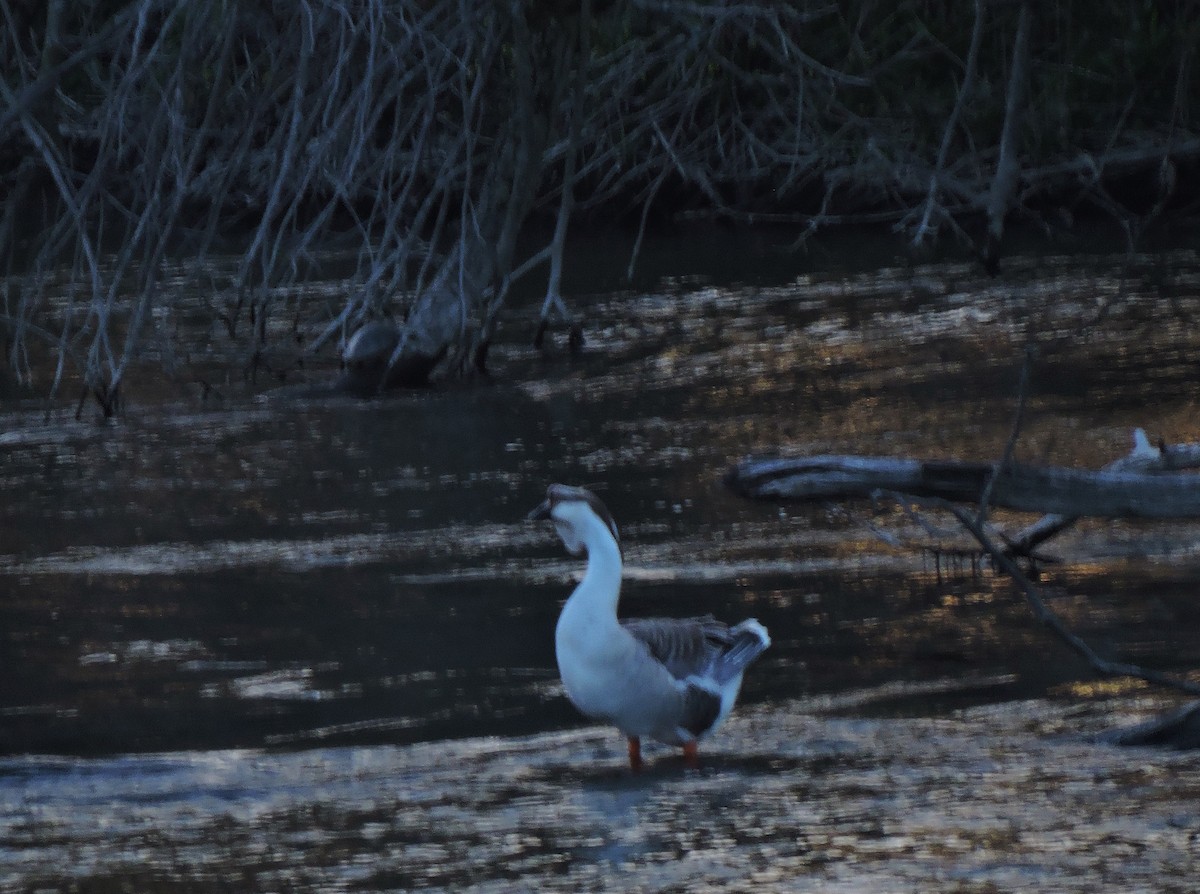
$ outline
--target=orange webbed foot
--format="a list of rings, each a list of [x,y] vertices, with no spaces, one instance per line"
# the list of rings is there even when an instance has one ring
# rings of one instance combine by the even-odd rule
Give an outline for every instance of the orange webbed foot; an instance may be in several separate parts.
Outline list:
[[[631,770],[638,773],[643,767],[643,763],[640,746],[640,739],[637,737],[628,737],[628,753]]]
[[[695,740],[683,744],[683,761],[686,766],[691,768],[695,768],[699,767],[698,744]]]

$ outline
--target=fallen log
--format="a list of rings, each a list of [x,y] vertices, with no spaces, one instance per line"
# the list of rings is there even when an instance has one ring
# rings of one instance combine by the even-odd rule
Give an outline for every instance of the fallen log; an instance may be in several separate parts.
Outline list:
[[[896,492],[960,503],[977,503],[991,481],[990,505],[1013,510],[1072,516],[1124,518],[1200,518],[1200,476],[1188,473],[1111,469],[1092,471],[1059,467],[944,460],[926,460],[838,455],[797,457],[747,457],[727,471],[724,483],[740,495],[754,499],[782,501],[807,501],[868,498],[880,492]]]
[[[1018,585],[1037,618],[1102,675],[1134,677],[1196,695],[1200,693],[1200,683],[1120,661],[1107,660],[1072,631],[1049,606],[1036,585],[1014,559],[1014,540],[1006,537],[1007,549],[988,534],[982,520],[955,503],[976,503],[1048,514],[1018,536],[1023,548],[1044,541],[1082,516],[1137,518],[1200,518],[1200,476],[1177,471],[1200,466],[1200,445],[1152,446],[1142,429],[1135,430],[1132,453],[1095,472],[1055,467],[1035,467],[1009,462],[986,463],[845,456],[749,457],[730,468],[724,482],[740,495],[755,499],[783,501],[821,500],[887,496],[950,512],[996,565]],[[1118,745],[1149,745],[1188,749],[1200,748],[1200,701],[1171,714],[1103,738]]]
[[[1116,471],[1155,472],[1176,471],[1200,466],[1200,445],[1194,444],[1168,445],[1161,443],[1156,447],[1151,444],[1143,429],[1139,428],[1133,431],[1133,446],[1130,453],[1105,466],[1103,471]],[[1078,516],[1047,514],[1009,539],[1009,548],[1014,554],[1031,555],[1038,546],[1071,526],[1078,520]]]

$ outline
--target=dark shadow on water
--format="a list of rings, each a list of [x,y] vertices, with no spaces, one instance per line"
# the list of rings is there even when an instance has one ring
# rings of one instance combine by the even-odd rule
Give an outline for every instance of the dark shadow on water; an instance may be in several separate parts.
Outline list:
[[[1107,697],[1089,670],[1037,625],[1008,582],[966,561],[954,568],[882,542],[873,529],[905,525],[880,507],[751,505],[720,488],[722,470],[745,453],[767,450],[996,460],[1004,450],[1025,342],[1041,350],[1019,449],[1021,460],[1097,468],[1127,452],[1133,426],[1170,440],[1196,440],[1197,255],[1007,258],[1003,278],[989,279],[967,262],[926,263],[886,253],[865,270],[861,243],[837,258],[777,253],[774,239],[744,234],[674,245],[646,263],[637,288],[586,275],[569,301],[586,317],[584,354],[573,358],[556,335],[544,354],[530,348],[537,295],[498,336],[489,356],[494,381],[351,402],[236,399],[158,404],[132,395],[126,417],[100,427],[35,407],[0,407],[0,847],[2,890],[722,890],[1194,890],[1200,787],[1192,755],[1124,751],[1088,738],[1148,718],[1143,692]],[[522,521],[552,480],[594,486],[617,518],[628,563],[622,613],[759,618],[775,643],[746,676],[738,709],[687,768],[676,749],[647,748],[644,772],[631,774],[619,733],[586,727],[560,691],[553,652],[554,620],[581,569],[551,534]],[[1084,524],[1055,546],[1063,562],[1045,570],[1056,610],[1108,657],[1186,673],[1200,666],[1195,525]]]
[[[390,744],[489,735],[518,736],[580,723],[558,684],[552,646],[555,618],[571,578],[515,585],[492,579],[428,585],[396,583],[392,565],[346,570],[323,569],[280,577],[259,571],[180,577],[97,577],[81,588],[72,576],[39,578],[38,587],[18,586],[0,606],[0,651],[9,656],[0,690],[0,753],[93,754],[201,748],[298,748]],[[1019,603],[944,608],[948,595],[979,589],[971,579],[941,584],[919,577],[798,575],[731,581],[630,582],[623,604],[630,615],[715,613],[720,618],[756,617],[772,631],[774,645],[745,677],[741,707],[800,697],[835,700],[821,710],[871,717],[932,716],[991,702],[1038,696],[1089,673],[1070,655],[1042,658],[1054,645]],[[1110,577],[1104,582],[1126,623],[1108,634],[1112,643],[1127,641],[1168,656],[1186,648],[1186,623],[1170,631],[1135,614],[1143,598],[1156,615],[1188,616],[1191,587],[1185,578],[1168,587]],[[837,703],[839,693],[890,685],[899,688]],[[960,678],[961,685],[923,688],[921,682]],[[623,764],[624,753],[614,749],[607,758]]]
[[[831,715],[857,716],[875,718],[947,716],[964,709],[986,704],[1015,701],[1030,694],[1030,683],[1013,675],[1007,675],[1001,678],[974,683],[968,678],[960,688],[950,688],[933,692],[915,685],[912,692],[887,696],[829,711]]]

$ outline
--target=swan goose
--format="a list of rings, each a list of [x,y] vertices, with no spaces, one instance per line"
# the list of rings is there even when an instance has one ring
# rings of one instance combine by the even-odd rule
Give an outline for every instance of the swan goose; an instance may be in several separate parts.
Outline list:
[[[730,627],[712,617],[617,619],[623,557],[616,524],[601,500],[585,488],[552,483],[543,502],[528,515],[530,520],[551,520],[568,551],[574,555],[587,554],[586,573],[564,605],[555,629],[556,658],[567,697],[583,715],[615,725],[628,739],[630,765],[635,770],[642,768],[641,737],[683,747],[685,763],[696,765],[698,741],[721,725],[735,703],[745,668],[771,644],[767,630],[753,618]]]

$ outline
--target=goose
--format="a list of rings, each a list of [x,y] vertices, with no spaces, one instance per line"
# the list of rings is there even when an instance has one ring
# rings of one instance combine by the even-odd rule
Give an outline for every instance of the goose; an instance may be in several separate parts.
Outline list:
[[[698,741],[719,727],[731,710],[738,695],[744,670],[771,644],[768,631],[752,618],[730,627],[712,617],[619,619],[617,615],[623,560],[616,523],[603,503],[586,488],[552,483],[543,502],[528,515],[529,520],[550,520],[571,555],[588,554],[585,574],[562,608],[555,632],[556,658],[566,694],[581,714],[616,726],[627,739],[630,767],[635,771],[642,769],[641,738],[648,738],[682,748],[685,764],[696,767]]]

